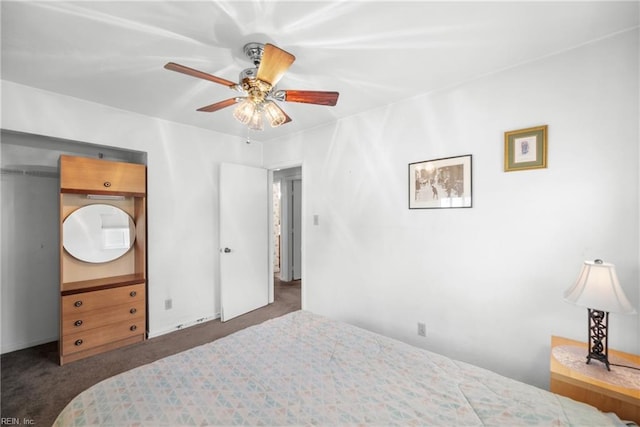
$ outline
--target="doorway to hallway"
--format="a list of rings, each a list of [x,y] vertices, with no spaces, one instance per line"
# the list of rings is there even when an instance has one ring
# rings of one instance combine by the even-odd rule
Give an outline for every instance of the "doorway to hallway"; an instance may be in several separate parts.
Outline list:
[[[277,299],[278,284],[282,290],[294,285],[301,288],[302,280],[302,214],[301,210],[302,204],[302,167],[295,167],[273,171],[273,215],[274,245],[273,249],[274,293]]]
[[[278,304],[279,307],[287,307],[285,308],[290,311],[301,310],[301,280],[287,281],[282,281],[276,273],[274,276],[274,302]]]

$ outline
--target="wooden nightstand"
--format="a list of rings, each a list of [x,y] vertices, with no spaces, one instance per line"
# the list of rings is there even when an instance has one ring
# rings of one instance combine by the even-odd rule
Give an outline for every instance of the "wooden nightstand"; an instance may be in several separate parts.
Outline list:
[[[640,425],[640,371],[611,365],[611,372],[607,371],[603,364],[597,361],[592,361],[589,365],[585,364],[588,344],[560,337],[552,336],[551,345],[550,368],[550,390],[555,393],[592,405],[604,412],[614,412],[623,420],[630,420]],[[609,359],[611,363],[640,367],[640,356],[609,349]]]

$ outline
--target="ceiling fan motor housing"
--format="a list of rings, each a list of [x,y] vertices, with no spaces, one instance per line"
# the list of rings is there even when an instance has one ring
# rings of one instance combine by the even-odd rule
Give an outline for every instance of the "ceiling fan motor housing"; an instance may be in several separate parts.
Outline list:
[[[241,82],[245,80],[246,79],[255,79],[257,75],[257,68],[249,68],[242,70],[239,75],[239,81]]]
[[[271,93],[272,87],[269,83],[263,81],[255,78],[244,78],[241,84],[242,88],[247,94],[255,103],[262,103],[269,95]]]

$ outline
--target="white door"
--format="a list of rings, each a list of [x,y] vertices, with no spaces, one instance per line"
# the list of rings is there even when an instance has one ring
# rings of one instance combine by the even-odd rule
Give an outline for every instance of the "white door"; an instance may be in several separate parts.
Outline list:
[[[292,195],[291,199],[292,203],[292,217],[291,215],[292,232],[291,247],[292,251],[291,255],[292,269],[292,279],[297,280],[301,279],[301,236],[302,232],[301,210],[302,188],[302,181],[298,179],[292,181]]]
[[[226,321],[268,304],[269,271],[268,204],[268,175],[266,169],[233,164],[221,164],[220,171],[219,214],[220,238],[221,320]]]

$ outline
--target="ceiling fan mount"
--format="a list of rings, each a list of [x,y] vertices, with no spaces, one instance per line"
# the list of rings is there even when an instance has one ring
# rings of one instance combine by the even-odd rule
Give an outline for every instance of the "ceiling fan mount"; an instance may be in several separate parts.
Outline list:
[[[331,106],[336,105],[340,93],[325,91],[288,90],[280,90],[274,91],[275,86],[295,60],[295,56],[269,43],[265,44],[254,42],[245,44],[243,51],[252,62],[255,68],[247,68],[240,73],[238,83],[178,64],[170,62],[165,65],[167,69],[214,82],[247,95],[232,98],[199,108],[197,111],[212,112],[240,103],[234,111],[235,118],[252,129],[263,130],[262,119],[263,113],[273,127],[279,126],[292,120],[275,102],[293,102]]]
[[[245,54],[252,62],[256,68],[260,65],[261,60],[264,53],[264,44],[256,42],[251,42],[244,45],[243,50]]]

